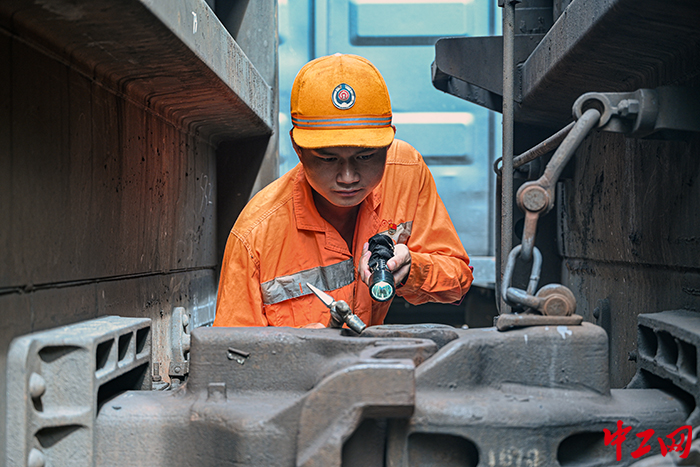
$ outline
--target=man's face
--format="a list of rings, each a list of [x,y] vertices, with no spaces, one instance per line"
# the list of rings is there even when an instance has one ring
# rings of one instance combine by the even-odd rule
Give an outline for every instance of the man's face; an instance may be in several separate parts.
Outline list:
[[[297,152],[303,165],[307,179],[312,188],[333,205],[339,207],[350,207],[359,205],[380,182],[383,176],[388,148],[331,147],[315,149],[297,147]]]

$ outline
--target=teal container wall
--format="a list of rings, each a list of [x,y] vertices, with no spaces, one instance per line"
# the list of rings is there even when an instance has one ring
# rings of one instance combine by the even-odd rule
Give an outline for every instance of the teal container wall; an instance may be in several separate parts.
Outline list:
[[[334,53],[352,53],[366,57],[377,66],[387,82],[392,102],[397,138],[407,141],[420,151],[431,169],[438,188],[463,243],[473,262],[477,285],[492,286],[494,279],[494,208],[495,178],[491,168],[494,158],[500,155],[500,115],[437,90],[431,83],[431,65],[435,57],[434,44],[438,38],[448,36],[483,36],[500,34],[500,10],[494,0],[437,1],[420,3],[377,0],[279,0],[280,175],[285,173],[299,162],[290,142],[289,131],[291,124],[289,105],[291,86],[298,70],[311,59]]]

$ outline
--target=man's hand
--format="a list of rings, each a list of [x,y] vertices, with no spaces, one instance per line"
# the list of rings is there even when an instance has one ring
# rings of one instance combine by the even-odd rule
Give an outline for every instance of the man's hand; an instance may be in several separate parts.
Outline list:
[[[317,323],[312,323],[302,326],[302,328],[315,329],[319,329],[326,328],[326,326],[321,323]]]
[[[394,246],[394,256],[387,261],[387,266],[392,273],[394,277],[395,284],[400,284],[406,277],[409,273],[411,264],[411,256],[408,247],[404,244],[399,243]],[[368,264],[371,254],[369,250],[369,244],[365,243],[363,247],[363,252],[360,260],[359,269],[360,278],[369,288],[371,273]]]

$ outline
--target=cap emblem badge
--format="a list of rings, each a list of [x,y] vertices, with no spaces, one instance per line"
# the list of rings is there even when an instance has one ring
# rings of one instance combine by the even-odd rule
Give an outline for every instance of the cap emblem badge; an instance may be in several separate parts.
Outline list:
[[[339,85],[333,90],[332,95],[332,101],[335,107],[341,110],[345,110],[350,109],[354,105],[356,96],[354,91],[352,87],[344,83]]]

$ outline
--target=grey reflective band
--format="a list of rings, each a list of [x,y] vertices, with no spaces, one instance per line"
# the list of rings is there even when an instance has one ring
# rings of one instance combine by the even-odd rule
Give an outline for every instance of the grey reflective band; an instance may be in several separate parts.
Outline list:
[[[261,284],[262,297],[264,305],[270,305],[312,293],[306,285],[307,282],[324,291],[332,291],[353,283],[355,281],[353,259],[349,259],[336,264],[308,269],[291,275],[281,276]]]
[[[375,122],[366,121],[362,122],[348,122],[320,123],[316,123],[312,125],[296,122],[295,123],[297,128],[307,129],[324,128],[347,127],[364,127],[369,126],[384,127],[388,127],[392,121],[388,120],[387,121]]]
[[[308,119],[293,117],[293,122],[297,123],[308,124],[321,123],[344,122],[354,123],[360,121],[387,122],[391,122],[392,116],[381,116],[379,117],[343,117],[328,119]]]
[[[308,117],[292,114],[292,122],[295,128],[304,129],[322,129],[337,128],[341,129],[350,128],[383,127],[390,127],[392,120],[392,114],[379,115],[360,115],[347,117],[331,116],[324,116]]]

